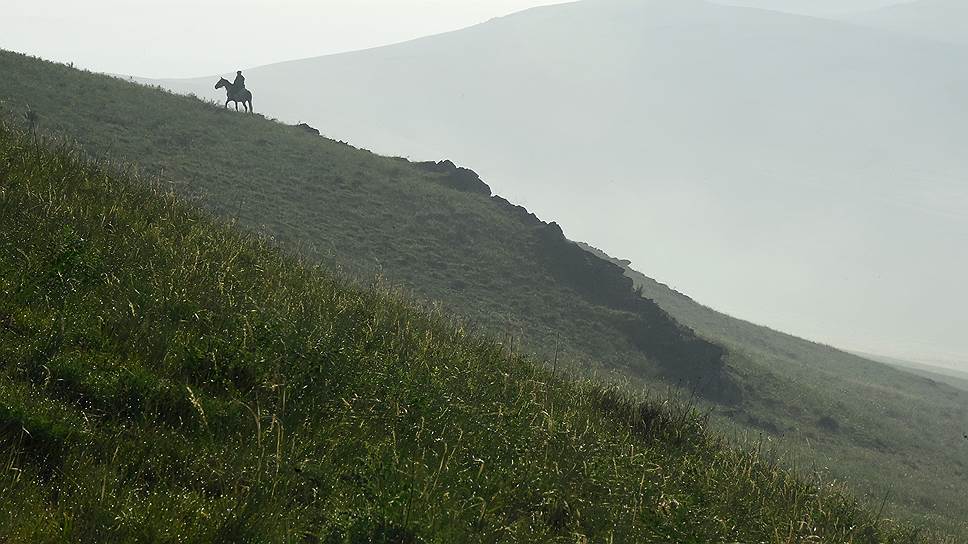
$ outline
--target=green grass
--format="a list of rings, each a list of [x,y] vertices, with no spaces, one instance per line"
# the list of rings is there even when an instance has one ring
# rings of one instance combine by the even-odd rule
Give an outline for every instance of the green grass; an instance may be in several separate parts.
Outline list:
[[[616,390],[562,377],[388,288],[362,289],[285,251],[266,238],[247,234],[179,201],[170,192],[86,159],[68,148],[38,145],[35,139],[0,124],[0,489],[0,541],[9,542],[738,542],[921,542],[916,533],[860,507],[835,485],[799,479],[757,451],[732,450],[694,411],[674,404],[632,398]]]
[[[857,495],[876,505],[886,497],[889,516],[921,519],[967,535],[968,443],[962,437],[968,426],[968,395],[884,366],[714,314],[661,289],[644,292],[666,311],[632,307],[632,280],[623,283],[621,270],[598,259],[583,260],[550,226],[485,195],[452,190],[444,177],[401,160],[378,156],[256,116],[240,115],[197,100],[0,51],[0,114],[23,126],[32,123],[38,133],[75,141],[86,154],[107,161],[124,161],[205,210],[272,238],[279,244],[355,278],[385,277],[384,283],[416,299],[434,302],[518,352],[551,359],[560,338],[560,366],[578,374],[595,373],[630,382],[631,388],[651,387],[662,390],[691,376],[707,377],[705,393],[720,403],[712,406],[714,426],[762,436],[796,455],[802,466],[813,467],[847,481]],[[687,355],[703,342],[665,315],[667,311],[702,337],[726,349],[724,370]]]

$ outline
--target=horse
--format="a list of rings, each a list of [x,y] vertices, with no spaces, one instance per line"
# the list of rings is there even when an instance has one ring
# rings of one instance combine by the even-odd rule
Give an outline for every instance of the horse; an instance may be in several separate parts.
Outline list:
[[[246,112],[253,112],[252,103],[252,94],[248,89],[243,89],[240,91],[235,89],[232,83],[224,78],[220,78],[220,79],[215,86],[215,89],[225,88],[227,95],[227,99],[224,106],[227,108],[229,102],[234,102],[237,112],[239,103],[242,103]]]

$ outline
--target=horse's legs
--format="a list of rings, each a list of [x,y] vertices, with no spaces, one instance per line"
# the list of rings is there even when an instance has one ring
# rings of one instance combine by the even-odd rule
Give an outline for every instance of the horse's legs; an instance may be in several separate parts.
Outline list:
[[[225,103],[225,108],[227,109],[228,104],[230,100],[228,98]]]
[[[239,111],[238,105],[238,101],[235,101],[235,107],[236,111]]]

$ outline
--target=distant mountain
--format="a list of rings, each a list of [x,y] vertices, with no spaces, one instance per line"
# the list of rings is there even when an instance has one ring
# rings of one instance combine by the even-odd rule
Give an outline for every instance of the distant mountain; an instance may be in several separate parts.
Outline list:
[[[723,311],[836,345],[891,354],[968,354],[968,340],[962,332],[962,309],[968,306],[968,259],[958,250],[968,238],[968,169],[967,50],[814,18],[686,0],[589,0],[530,10],[460,31],[367,51],[283,63],[246,71],[257,109],[290,122],[307,121],[329,134],[378,151],[420,158],[451,157],[478,170],[498,192],[544,216],[556,217],[569,236],[648,264],[651,273]],[[218,99],[213,79],[161,82],[169,88]]]
[[[883,7],[896,4],[901,0],[712,0],[716,3],[720,4],[755,8],[821,17],[844,15]]]
[[[844,18],[844,20],[861,25],[888,30],[917,37],[968,46],[968,3],[961,0],[918,0],[859,13]]]

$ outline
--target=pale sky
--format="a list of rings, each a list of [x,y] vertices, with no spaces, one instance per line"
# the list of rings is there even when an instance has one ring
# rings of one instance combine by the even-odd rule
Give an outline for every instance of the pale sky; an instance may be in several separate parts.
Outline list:
[[[19,0],[1,0],[0,48],[26,53],[96,71],[153,78],[171,78],[209,75],[283,61],[388,44],[469,26],[495,17],[541,5],[563,3],[559,0],[21,0]]]
[[[208,76],[277,62],[374,47],[467,27],[487,20],[537,6],[562,3],[566,0],[0,0],[0,47],[100,72],[160,79]],[[898,0],[712,0],[721,3],[818,15],[883,6]]]

